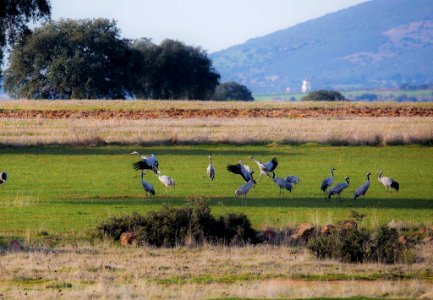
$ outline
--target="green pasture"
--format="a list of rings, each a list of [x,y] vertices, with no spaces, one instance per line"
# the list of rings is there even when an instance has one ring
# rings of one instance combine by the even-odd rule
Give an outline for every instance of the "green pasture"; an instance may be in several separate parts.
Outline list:
[[[355,90],[353,91],[340,91],[347,99],[354,100],[358,96],[365,94],[374,94],[379,98],[375,101],[395,101],[399,97],[405,95],[408,97],[415,97],[419,101],[433,101],[433,90]],[[299,93],[272,93],[270,94],[257,94],[253,95],[256,101],[281,100],[289,101],[287,100],[293,100],[293,99],[297,101],[307,94]]]
[[[257,229],[272,226],[279,227],[307,222],[318,224],[332,223],[350,218],[350,212],[354,210],[366,215],[361,225],[372,227],[392,221],[413,224],[433,225],[433,148],[417,146],[371,147],[339,147],[308,145],[297,146],[277,145],[245,146],[212,145],[178,146],[138,147],[111,146],[94,148],[68,147],[0,147],[0,170],[8,170],[10,180],[0,188],[0,236],[34,237],[43,230],[56,235],[82,237],[98,223],[109,216],[137,211],[141,213],[157,209],[163,204],[182,205],[190,201],[203,200],[209,202],[215,215],[231,212],[245,212]],[[241,159],[259,174],[256,164],[248,159],[250,154],[265,162],[276,155],[280,163],[277,169],[277,176],[298,175],[302,182],[290,194],[287,190],[280,200],[278,187],[268,178],[263,178],[249,194],[245,205],[240,198],[234,198],[234,191],[243,184],[242,178],[224,170],[227,164],[236,163]],[[139,157],[128,154],[134,150],[148,154],[156,153],[162,174],[172,176],[176,182],[176,189],[165,190],[155,174],[149,172],[145,177],[156,188],[156,197],[146,197],[141,186],[139,173],[134,171],[131,165]],[[342,182],[347,175],[351,177],[351,185],[342,195],[342,200],[325,200],[320,189],[321,180],[328,176],[331,165],[337,168],[335,182]],[[384,175],[392,177],[400,182],[401,192],[388,192],[377,182],[377,172],[380,167],[384,170]],[[372,183],[366,199],[354,201],[352,197],[354,190],[366,180],[364,173],[372,171]],[[206,172],[209,153],[213,155],[217,174],[215,182],[209,187]]]

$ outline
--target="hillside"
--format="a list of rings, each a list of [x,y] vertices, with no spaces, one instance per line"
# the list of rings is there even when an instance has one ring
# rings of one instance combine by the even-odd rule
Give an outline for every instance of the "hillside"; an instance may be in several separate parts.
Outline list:
[[[223,81],[234,80],[247,85],[256,93],[284,91],[288,86],[294,91],[300,91],[302,80],[309,79],[313,89],[322,88],[332,88],[345,89],[381,87],[394,87],[406,82],[417,84],[433,81],[433,4],[431,0],[374,0],[346,9],[261,37],[252,39],[242,44],[211,54],[216,69],[221,73]]]

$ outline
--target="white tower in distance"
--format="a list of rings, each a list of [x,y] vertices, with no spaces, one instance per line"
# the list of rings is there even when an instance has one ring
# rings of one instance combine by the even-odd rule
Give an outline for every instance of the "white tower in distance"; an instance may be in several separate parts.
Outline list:
[[[311,85],[309,81],[307,80],[303,80],[302,86],[301,89],[302,93],[308,93],[311,89]]]

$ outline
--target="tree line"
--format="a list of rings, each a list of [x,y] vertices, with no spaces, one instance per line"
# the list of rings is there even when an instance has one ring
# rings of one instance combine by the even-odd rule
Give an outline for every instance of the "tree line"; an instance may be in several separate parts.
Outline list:
[[[131,40],[121,38],[119,29],[114,21],[103,19],[94,19],[49,21],[51,8],[48,0],[25,0],[21,1],[3,0],[7,7],[0,7],[0,14],[6,18],[1,20],[0,49],[10,45],[9,66],[2,74],[5,91],[15,98],[46,99],[117,99],[134,98],[153,99],[224,100],[253,100],[251,93],[245,86],[232,82],[220,84],[220,75],[214,68],[205,50],[200,47],[189,46],[180,41],[167,39],[158,45],[146,38]],[[31,30],[25,25],[31,20],[42,20],[47,21],[42,25]]]

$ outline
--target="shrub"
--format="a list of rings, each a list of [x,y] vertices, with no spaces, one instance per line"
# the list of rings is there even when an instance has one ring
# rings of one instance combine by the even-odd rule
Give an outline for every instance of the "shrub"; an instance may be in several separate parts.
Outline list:
[[[300,100],[304,101],[346,101],[346,98],[341,93],[334,91],[324,90],[320,90],[318,91],[312,92],[305,96]]]
[[[222,101],[226,100],[247,101],[253,101],[254,99],[252,95],[250,90],[244,85],[240,84],[236,82],[226,82],[217,86],[214,93],[212,97],[213,100]]]
[[[315,237],[308,242],[307,247],[317,258],[332,258],[344,262],[356,263],[363,262],[378,262],[392,264],[404,260],[403,253],[403,248],[398,239],[398,232],[394,229],[384,226],[379,228],[378,232],[374,236],[364,229],[342,229],[328,236],[324,235]],[[410,252],[405,251],[409,255],[405,255],[410,258],[404,261],[414,260],[409,256]]]
[[[379,228],[379,229],[376,237],[374,241],[376,250],[377,260],[383,263],[391,264],[401,260],[402,254],[402,246],[399,242],[399,235],[396,229],[392,228],[388,228],[387,226],[383,226]]]
[[[220,217],[213,227],[212,238],[220,243],[227,244],[239,244],[250,243],[254,244],[258,242],[257,236],[257,232],[253,229],[251,223],[248,218],[245,214],[238,214],[231,213]]]
[[[365,261],[366,259],[365,253],[369,240],[369,235],[366,230],[350,229],[346,229],[330,234],[329,236],[325,235],[314,237],[307,243],[307,248],[315,254],[319,258],[332,258],[344,262],[356,263]]]
[[[139,226],[144,226],[146,222],[145,218],[137,213],[133,213],[130,215],[126,215],[118,217],[111,217],[107,220],[101,223],[96,229],[96,237],[107,237],[111,238],[115,240],[119,240],[122,233],[129,231],[133,231]]]
[[[203,202],[193,205],[181,208],[174,208],[168,205],[164,205],[159,211],[152,211],[143,216],[136,213],[119,217],[113,217],[104,222],[97,227],[96,232],[97,237],[102,238],[106,237],[118,240],[123,232],[129,231],[135,233],[137,244],[141,246],[145,244],[160,247],[173,247],[177,245],[185,245],[188,239],[196,244],[201,244],[205,241],[228,244],[234,244],[257,243],[257,234],[246,215],[242,214],[229,214],[222,216],[217,220],[211,215],[209,205]]]

